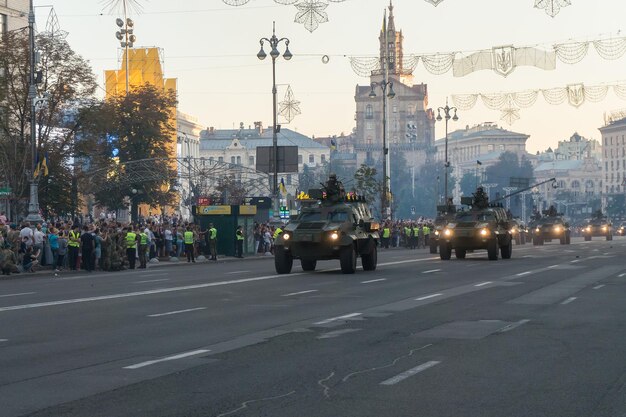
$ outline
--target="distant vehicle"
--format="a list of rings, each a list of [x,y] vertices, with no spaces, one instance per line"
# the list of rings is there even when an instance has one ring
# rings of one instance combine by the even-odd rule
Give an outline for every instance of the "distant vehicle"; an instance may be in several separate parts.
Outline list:
[[[599,237],[604,236],[607,241],[612,240],[613,236],[612,224],[602,213],[599,209],[593,217],[582,230],[583,235],[585,241],[591,241],[593,237]]]
[[[314,271],[318,260],[339,259],[342,273],[351,274],[356,271],[357,257],[361,257],[363,269],[367,271],[375,271],[377,264],[377,247],[379,239],[379,223],[375,221],[368,205],[363,198],[352,195],[346,195],[340,182],[331,176],[323,190],[309,190],[310,199],[302,200],[302,208],[298,217],[287,224],[283,232],[275,241],[275,269],[278,274],[287,274],[291,272],[294,260],[299,258],[303,271]]]
[[[511,234],[517,246],[518,245],[523,245],[526,243],[527,233],[527,229],[523,222],[519,219],[513,219],[509,221]]]
[[[431,254],[435,254],[438,252],[439,242],[439,238],[442,231],[449,222],[453,220],[456,214],[456,207],[453,205],[441,205],[437,207],[438,214],[434,222],[433,232],[429,238],[429,248]]]
[[[615,234],[622,236],[626,235],[626,223],[621,223],[617,228],[615,231]]]
[[[457,259],[464,259],[467,252],[486,248],[489,260],[497,260],[499,251],[503,259],[509,259],[512,254],[512,234],[506,210],[498,205],[489,205],[488,198],[481,186],[472,197],[463,197],[461,203],[472,207],[469,210],[458,212],[452,221],[448,223],[441,233],[439,239],[439,251],[441,260],[450,260],[453,248]]]
[[[561,214],[557,213],[556,209],[552,205],[549,209],[544,211],[544,216],[534,222],[532,234],[533,245],[542,245],[546,242],[550,242],[553,240],[559,240],[560,244],[571,244],[571,232],[569,223],[564,218]]]

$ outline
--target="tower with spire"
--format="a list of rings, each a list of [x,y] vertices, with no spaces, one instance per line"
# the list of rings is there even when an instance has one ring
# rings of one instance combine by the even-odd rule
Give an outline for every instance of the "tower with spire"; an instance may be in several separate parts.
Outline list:
[[[388,65],[388,72],[390,76],[396,76],[403,82],[410,85],[413,79],[412,70],[410,69],[405,70],[403,66],[403,42],[404,38],[402,30],[396,31],[394,14],[393,13],[394,7],[391,0],[390,0],[389,11],[389,15],[387,18],[387,12],[384,14],[382,26],[379,37],[380,51],[379,59],[380,70],[375,72],[382,73]]]

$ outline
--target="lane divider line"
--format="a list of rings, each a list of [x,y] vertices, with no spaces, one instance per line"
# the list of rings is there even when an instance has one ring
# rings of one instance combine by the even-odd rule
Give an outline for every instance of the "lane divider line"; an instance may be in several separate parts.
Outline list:
[[[602,284],[598,285],[592,288],[595,290],[597,290],[605,286],[605,284]]]
[[[307,290],[303,291],[286,294],[280,295],[283,297],[287,297],[292,296],[305,294],[309,293],[318,292],[318,290]]]
[[[193,351],[179,354],[159,359],[155,360],[147,361],[132,365],[124,367],[123,369],[129,369],[133,370],[159,363],[180,359],[205,353],[210,352],[210,350],[204,349],[201,349]]]
[[[27,295],[36,294],[36,292],[24,292],[26,293],[22,293],[6,294],[0,295],[0,298],[11,297],[16,296],[20,296]]]
[[[565,305],[570,303],[576,300],[578,298],[576,297],[571,297],[567,299],[564,301],[560,303],[563,305]]]
[[[237,274],[246,273],[252,272],[253,271],[246,270],[244,271],[235,271],[224,273],[227,275]]]
[[[489,281],[485,282],[473,285],[476,287],[480,287],[490,284],[494,283],[492,281]]]
[[[435,269],[433,270],[423,271],[422,274],[426,274],[430,273],[439,272],[442,270],[440,269]]]
[[[314,323],[314,325],[322,325],[330,323],[334,321],[335,321],[352,318],[357,317],[362,315],[362,313],[351,313],[345,315],[331,318]]]
[[[528,275],[532,273],[531,271],[525,271],[525,272],[514,274],[519,277],[519,276],[523,276]]]
[[[531,320],[527,319],[524,319],[519,321],[508,325],[504,327],[497,332],[502,333],[508,332],[516,328],[529,322]]]
[[[200,308],[196,308],[181,310],[168,312],[149,315],[146,317],[157,317],[173,315],[178,314],[195,311],[202,310],[204,310],[208,307],[198,307]]]
[[[385,385],[387,386],[394,385],[408,378],[426,370],[435,366],[441,363],[440,361],[430,361],[410,369],[404,372],[386,380],[380,383],[380,385]]]
[[[363,284],[367,284],[377,282],[385,281],[388,279],[384,278],[380,278],[382,279],[376,279],[365,281],[360,282]]]
[[[622,273],[617,276],[620,277],[620,278],[626,276],[626,273]]]
[[[419,297],[421,298],[417,298],[414,300],[421,301],[432,298],[438,297],[443,295],[442,293],[438,293],[436,294],[432,294],[427,296]]]
[[[147,280],[133,282],[136,284],[149,283],[158,282],[169,281],[168,277],[163,279]]]
[[[6,342],[9,340],[7,339],[0,339],[0,342]]]

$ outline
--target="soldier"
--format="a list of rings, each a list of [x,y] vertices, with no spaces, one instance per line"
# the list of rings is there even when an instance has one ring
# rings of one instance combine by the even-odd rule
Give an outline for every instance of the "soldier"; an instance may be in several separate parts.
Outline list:
[[[488,200],[489,200],[487,195],[484,191],[484,187],[478,187],[475,193],[473,194],[474,198],[474,207],[478,208],[479,209],[483,209],[488,208]]]
[[[327,195],[327,199],[333,202],[337,202],[345,198],[345,190],[342,182],[337,180],[336,174],[332,173],[329,176],[329,178],[324,187]]]
[[[3,275],[9,275],[12,273],[19,273],[17,266],[17,258],[15,254],[12,250],[8,249],[0,249],[0,269]]]

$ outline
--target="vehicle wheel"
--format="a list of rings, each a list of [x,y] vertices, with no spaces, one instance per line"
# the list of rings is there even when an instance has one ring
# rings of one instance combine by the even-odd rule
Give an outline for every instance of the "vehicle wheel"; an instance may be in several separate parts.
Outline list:
[[[532,240],[534,246],[540,245],[539,244],[539,238],[536,236],[534,236]]]
[[[526,243],[526,236],[524,234],[520,234],[520,241],[521,245],[525,245]]]
[[[465,259],[466,257],[466,250],[464,249],[457,249],[459,248],[455,249],[455,255],[457,259]]]
[[[568,233],[566,237],[566,243],[567,245],[571,244],[571,235]]]
[[[450,260],[452,250],[448,243],[440,243],[439,249],[440,255],[440,259],[443,260]]]
[[[301,262],[301,266],[304,271],[313,271],[315,270],[317,261],[315,260],[302,259]]]
[[[514,241],[515,239],[515,243],[516,245],[520,245],[522,244],[521,241],[521,237],[519,234],[515,236]]]
[[[613,236],[610,234],[606,236],[606,240],[609,241],[611,241]]]
[[[363,254],[361,257],[363,269],[366,271],[372,271],[376,270],[377,264],[377,249],[376,244],[372,242],[370,252],[367,254]]]
[[[586,241],[591,241],[592,239],[592,237],[590,236],[585,236],[584,239]]]
[[[512,254],[512,250],[513,246],[511,240],[507,246],[502,246],[500,247],[500,251],[502,259],[510,259]]]
[[[497,260],[498,258],[498,244],[497,239],[492,239],[488,244],[487,248],[488,254],[488,259],[491,260]]]
[[[430,245],[430,253],[432,254],[436,254],[438,252],[437,243],[435,242],[431,242]]]
[[[567,239],[566,235],[563,235],[559,240],[561,245],[567,244],[566,243]]]
[[[357,257],[355,249],[353,245],[349,245],[351,246],[346,246],[341,248],[340,257],[340,264],[342,273],[347,274],[351,274],[355,273],[356,269]]]
[[[290,274],[293,264],[293,259],[291,255],[287,252],[283,246],[275,246],[275,269],[278,274]]]

